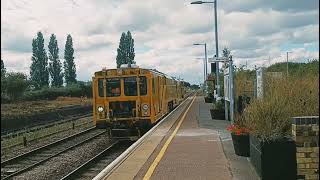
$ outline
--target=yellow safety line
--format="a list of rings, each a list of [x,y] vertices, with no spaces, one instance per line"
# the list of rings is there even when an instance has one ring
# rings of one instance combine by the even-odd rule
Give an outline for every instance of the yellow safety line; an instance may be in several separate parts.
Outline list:
[[[144,180],[149,180],[151,177],[155,169],[162,158],[164,154],[168,147],[168,146],[176,134],[180,127],[188,111],[192,105],[195,99],[195,95],[191,103],[183,115],[179,122],[174,131],[171,135],[167,140],[157,156],[149,168],[143,179]]]

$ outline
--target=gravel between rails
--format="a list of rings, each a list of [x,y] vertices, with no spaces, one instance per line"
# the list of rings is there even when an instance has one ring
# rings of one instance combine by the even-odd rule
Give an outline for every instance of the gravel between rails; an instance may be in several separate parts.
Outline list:
[[[13,179],[22,179],[45,180],[53,180],[60,179],[79,166],[106,148],[110,145],[110,141],[108,137],[107,133],[100,136],[100,138],[95,139],[90,142],[84,144],[59,155],[44,163],[40,166],[34,168],[29,171],[22,174]]]
[[[71,135],[75,134],[86,129],[88,129],[92,127],[93,126],[84,126],[80,127],[76,127],[75,129],[71,129],[67,131],[60,132],[46,137],[42,138],[29,142],[28,142],[27,146],[19,145],[5,150],[1,150],[1,162],[8,159],[19,155],[30,151],[37,148],[51,143],[64,138]],[[85,117],[80,119],[86,119],[91,118],[93,117]]]
[[[100,172],[106,167],[126,150],[129,147],[123,146],[125,147],[121,147],[121,149],[119,151],[111,153],[109,157],[108,155],[108,158],[101,161],[93,167],[88,170],[91,172],[87,173],[89,172],[83,174],[78,178],[76,179],[81,180],[91,180]],[[97,173],[95,174],[91,173],[93,172]],[[96,170],[99,169],[99,171]],[[105,164],[102,164],[103,163]]]
[[[101,129],[93,129],[85,133],[72,138],[65,141],[61,142],[55,146],[53,146],[43,149],[40,150],[35,153],[31,154],[27,154],[27,155],[21,158],[14,161],[10,161],[5,164],[1,164],[1,177],[5,177],[7,172],[9,172],[13,170],[17,171],[17,172],[28,167],[29,167],[34,164],[43,161],[47,161],[51,159],[53,155],[55,156],[59,155],[57,153],[63,152],[65,150],[78,144],[89,138],[91,140],[97,136],[97,137],[101,136],[101,133],[106,134],[106,131]],[[39,164],[35,166],[41,166],[41,164]],[[14,172],[13,176],[16,176]]]
[[[120,141],[112,147],[106,149],[106,151],[102,151],[100,155],[95,156],[93,160],[91,158],[92,162],[89,162],[82,167],[84,168],[77,169],[77,171],[73,174],[69,176],[64,178],[63,180],[77,179],[78,180],[87,180],[92,179],[98,174],[108,165],[112,162],[128,148],[134,142],[130,141]]]

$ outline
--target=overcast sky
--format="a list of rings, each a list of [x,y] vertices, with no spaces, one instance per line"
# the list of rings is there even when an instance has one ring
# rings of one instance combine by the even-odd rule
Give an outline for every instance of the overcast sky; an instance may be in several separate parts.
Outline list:
[[[32,39],[36,37],[36,33],[40,31],[44,34],[46,50],[48,45],[50,34],[53,33],[57,36],[61,60],[63,56],[63,52],[67,34],[71,34],[73,38],[77,76],[78,80],[90,81],[94,72],[100,70],[104,67],[111,68],[116,68],[116,54],[119,41],[122,32],[130,30],[135,41],[135,60],[140,67],[153,68],[172,76],[179,76],[192,83],[197,83],[203,79],[203,62],[197,58],[204,57],[204,48],[200,46],[193,46],[192,43],[207,43],[209,56],[212,57],[215,52],[213,4],[191,5],[192,0],[56,0],[1,0],[1,56],[8,71],[16,71],[28,73],[31,62]],[[319,58],[319,0],[218,0],[218,30],[219,48],[220,54],[223,47],[229,47],[237,66],[247,63],[249,67],[269,65],[269,55],[272,63],[286,61],[286,51],[291,51],[289,61],[304,62],[311,58]]]

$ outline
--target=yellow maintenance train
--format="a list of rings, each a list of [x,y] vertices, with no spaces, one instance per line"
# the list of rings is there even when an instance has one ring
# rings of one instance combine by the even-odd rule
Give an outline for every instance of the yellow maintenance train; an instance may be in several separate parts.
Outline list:
[[[101,71],[95,72],[92,83],[93,83],[93,116],[94,122],[97,128],[109,128],[112,136],[128,137],[135,136],[139,137],[143,131],[147,130],[175,107],[180,104],[186,94],[186,90],[182,82],[175,79],[155,70],[149,69],[145,69],[134,66],[129,67],[126,65],[122,65],[121,68],[115,69],[104,69]]]

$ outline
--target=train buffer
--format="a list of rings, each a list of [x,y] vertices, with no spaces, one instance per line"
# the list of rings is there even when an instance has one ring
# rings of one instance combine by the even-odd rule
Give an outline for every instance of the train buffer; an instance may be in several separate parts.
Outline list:
[[[95,180],[102,179],[114,180],[119,179],[150,179],[154,180],[161,179],[214,179],[221,180],[242,179],[251,180],[259,179],[247,158],[235,155],[232,144],[230,133],[226,131],[226,127],[229,125],[229,121],[221,120],[212,120],[210,114],[210,108],[211,104],[205,103],[203,95],[202,96],[190,97],[186,100],[146,134],[137,141],[115,160],[104,169],[94,178]]]

